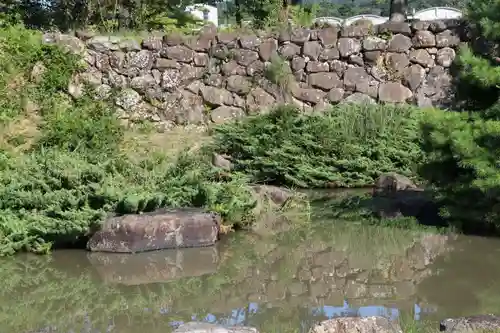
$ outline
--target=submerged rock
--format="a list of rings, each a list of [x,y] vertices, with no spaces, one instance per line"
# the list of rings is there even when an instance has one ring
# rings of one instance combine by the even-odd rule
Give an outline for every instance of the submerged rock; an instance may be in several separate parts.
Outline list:
[[[255,192],[260,196],[270,198],[273,203],[279,206],[284,205],[294,194],[293,192],[287,189],[275,186],[269,185],[256,185],[252,187]]]
[[[402,333],[400,326],[396,323],[391,322],[387,318],[378,316],[371,316],[369,317],[344,317],[326,320],[321,322],[310,329],[309,333],[385,333]]]
[[[417,187],[408,177],[401,175],[397,173],[389,172],[391,173],[385,173],[379,176],[375,183],[375,192],[386,192],[391,193],[399,191],[402,191],[410,189],[417,189]]]
[[[179,326],[173,333],[259,333],[257,329],[252,327],[244,326],[234,326],[226,327],[214,324],[209,323],[197,322],[189,322]]]
[[[465,317],[451,318],[444,319],[440,324],[440,331],[449,332],[454,332],[458,333],[462,332],[495,331],[500,331],[500,317],[492,314],[488,314],[486,315],[478,315]]]
[[[395,173],[384,173],[378,178],[374,185],[373,196],[374,199],[375,215],[382,218],[395,218],[403,216],[408,217],[414,217],[418,219],[420,223],[428,225],[442,225],[442,220],[439,214],[439,208],[434,201],[431,194],[416,186],[408,177]]]
[[[198,209],[163,209],[150,213],[134,214],[112,217],[106,220],[101,230],[95,233],[87,243],[87,247],[90,251],[101,252],[131,253],[165,249],[209,246],[215,244],[218,239],[221,217],[217,214]]]

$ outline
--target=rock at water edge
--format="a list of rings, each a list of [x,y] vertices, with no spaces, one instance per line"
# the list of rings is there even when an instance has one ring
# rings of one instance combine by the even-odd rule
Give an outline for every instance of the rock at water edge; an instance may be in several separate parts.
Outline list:
[[[444,319],[440,324],[440,331],[449,332],[459,333],[470,332],[494,332],[492,331],[498,332],[500,329],[500,317],[492,314],[488,314],[484,315],[478,315],[465,317],[451,318]]]
[[[218,239],[221,218],[218,214],[205,211],[201,209],[163,209],[150,213],[134,214],[112,217],[105,221],[101,230],[95,233],[88,242],[87,247],[90,251],[99,252],[133,253],[164,249],[210,246],[215,244]]]
[[[173,333],[259,333],[257,329],[252,327],[242,326],[234,326],[226,327],[214,324],[209,323],[197,322],[189,322],[179,326]]]
[[[387,318],[378,316],[371,316],[369,317],[345,317],[332,319],[321,322],[310,329],[309,333],[385,333],[402,333],[400,326],[396,323],[389,321]]]

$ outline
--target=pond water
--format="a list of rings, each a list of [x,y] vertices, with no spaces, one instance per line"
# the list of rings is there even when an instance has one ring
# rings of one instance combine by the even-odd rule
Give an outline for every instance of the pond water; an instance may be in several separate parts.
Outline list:
[[[146,332],[150,333],[169,332],[177,323],[194,319],[225,324],[243,324],[257,327],[262,332],[306,332],[314,322],[333,316],[352,315],[381,315],[393,318],[410,318],[423,321],[436,322],[444,317],[493,312],[500,308],[500,240],[475,237],[440,235],[386,228],[323,223],[312,228],[290,231],[270,238],[251,234],[235,233],[213,248],[176,250],[130,255],[88,253],[80,250],[62,250],[45,257],[24,254],[1,260],[0,317],[3,333],[23,333],[51,326],[58,327],[57,332]]]

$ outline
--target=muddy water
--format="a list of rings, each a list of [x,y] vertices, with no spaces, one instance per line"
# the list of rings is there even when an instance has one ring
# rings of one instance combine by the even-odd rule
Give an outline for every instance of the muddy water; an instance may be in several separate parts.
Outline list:
[[[55,325],[59,332],[152,332],[169,332],[176,323],[193,319],[230,324],[244,324],[258,327],[263,332],[305,332],[313,322],[329,317],[343,315],[380,315],[434,321],[446,316],[493,312],[500,308],[500,240],[427,234],[393,229],[362,226],[341,226],[332,224],[282,234],[278,237],[263,237],[247,234],[233,235],[214,248],[176,250],[134,255],[89,254],[83,251],[59,251],[48,257],[24,255],[0,260],[0,320],[3,332],[25,332]]]

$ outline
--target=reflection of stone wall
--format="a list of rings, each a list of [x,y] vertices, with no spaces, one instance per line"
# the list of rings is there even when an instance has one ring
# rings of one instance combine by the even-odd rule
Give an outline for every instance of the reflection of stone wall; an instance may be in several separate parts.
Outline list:
[[[289,305],[295,302],[299,305],[333,305],[341,306],[346,298],[353,305],[375,305],[404,304],[413,306],[415,296],[417,284],[433,273],[428,267],[436,257],[446,251],[448,236],[436,235],[426,235],[403,247],[400,252],[386,255],[373,255],[357,252],[353,245],[345,250],[336,249],[321,243],[316,243],[293,250],[279,247],[265,255],[262,263],[256,265],[251,269],[241,273],[240,280],[232,282],[238,287],[224,289],[221,299],[233,304],[223,304],[219,301],[214,307],[221,306],[220,310],[241,307],[245,300],[263,303],[269,303],[279,307],[280,301]]]
[[[97,88],[97,97],[108,97],[113,87],[121,90],[114,100],[122,118],[133,120],[148,119],[160,123],[220,123],[229,119],[260,112],[283,99],[283,88],[270,81],[271,76],[264,74],[276,54],[285,59],[292,72],[292,84],[286,89],[291,95],[286,94],[287,100],[308,109],[319,109],[330,103],[349,101],[409,102],[424,105],[444,103],[449,94],[451,79],[448,69],[455,57],[455,50],[461,41],[458,21],[445,21],[406,23],[387,23],[374,27],[368,22],[341,28],[331,27],[320,29],[297,29],[287,32],[249,35],[227,32],[218,32],[212,27],[205,28],[199,36],[180,36],[174,34],[162,37],[149,37],[141,42],[81,33],[76,36],[47,34],[43,38],[48,42],[56,42],[84,55],[88,70],[75,78],[69,92],[75,97],[81,93],[81,82],[88,82]]]
[[[210,305],[211,313],[223,313],[244,306],[249,302],[269,303],[276,307],[282,302],[283,307],[293,305],[336,305],[341,306],[346,298],[353,305],[376,305],[413,306],[417,284],[432,273],[429,267],[436,257],[447,250],[448,236],[436,235],[424,235],[413,241],[405,242],[390,250],[359,251],[352,245],[342,248],[332,246],[331,242],[314,241],[308,244],[303,242],[297,247],[280,246],[268,240],[258,240],[247,249],[248,244],[242,248],[246,253],[253,252],[251,260],[234,256],[235,245],[227,247],[191,249],[161,251],[136,255],[90,254],[89,259],[105,281],[130,285],[153,283],[206,274],[226,280],[226,285],[219,286],[220,291],[214,294],[210,288],[199,292],[216,295],[212,301],[203,296],[203,305]],[[186,298],[176,299],[175,311],[182,312],[184,305],[189,308],[199,295],[186,296]],[[218,259],[222,257],[231,259],[227,262]]]

